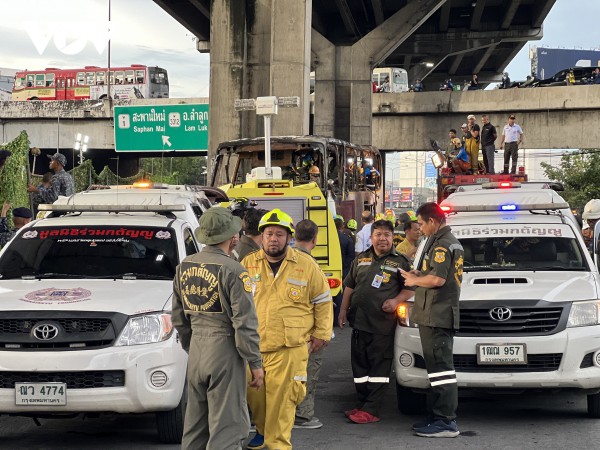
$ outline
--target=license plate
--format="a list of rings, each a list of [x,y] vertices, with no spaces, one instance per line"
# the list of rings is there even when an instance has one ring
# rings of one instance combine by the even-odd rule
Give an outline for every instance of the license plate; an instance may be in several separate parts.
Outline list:
[[[65,406],[67,403],[66,394],[67,396],[67,388],[66,383],[15,383],[15,391],[16,395],[15,404],[21,406]]]
[[[477,360],[478,364],[527,364],[526,344],[477,344]]]

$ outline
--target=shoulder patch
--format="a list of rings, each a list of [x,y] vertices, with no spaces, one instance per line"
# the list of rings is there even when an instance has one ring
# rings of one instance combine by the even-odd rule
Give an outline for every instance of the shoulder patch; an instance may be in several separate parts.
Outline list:
[[[242,272],[239,276],[239,277],[243,283],[244,289],[248,293],[252,292],[252,285],[248,272]]]
[[[437,263],[441,263],[445,262],[446,258],[446,256],[445,251],[437,251],[435,252],[434,261]]]

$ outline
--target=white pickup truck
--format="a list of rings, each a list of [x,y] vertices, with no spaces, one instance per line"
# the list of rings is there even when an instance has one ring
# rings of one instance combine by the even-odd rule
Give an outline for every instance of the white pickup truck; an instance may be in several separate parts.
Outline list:
[[[460,327],[454,341],[454,361],[459,389],[481,390],[488,392],[515,392],[533,390],[551,393],[558,390],[571,390],[587,394],[589,416],[600,418],[600,275],[585,245],[579,227],[567,203],[554,190],[509,188],[500,190],[479,190],[452,194],[441,205],[446,211],[448,224],[464,248],[464,264],[460,303]],[[399,409],[405,413],[421,412],[424,405],[423,390],[429,387],[418,330],[411,321],[410,314],[399,322],[395,342],[395,365]],[[417,253],[415,268],[419,267],[424,242]]]
[[[185,205],[41,205],[52,210],[50,215],[25,227],[0,251],[0,414],[26,415],[30,417],[79,413],[156,413],[158,435],[162,442],[180,443],[187,395],[185,390],[187,355],[182,349],[170,319],[172,282],[176,267],[185,256],[198,251],[192,228],[187,221],[177,218],[175,213],[185,211]]]

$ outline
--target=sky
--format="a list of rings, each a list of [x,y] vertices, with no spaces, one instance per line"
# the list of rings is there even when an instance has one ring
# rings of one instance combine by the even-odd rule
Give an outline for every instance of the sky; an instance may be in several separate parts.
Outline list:
[[[87,65],[106,66],[108,58],[104,31],[107,27],[109,0],[28,0],[26,15],[21,2],[2,0],[0,6],[2,21],[0,25],[0,40],[2,47],[0,54],[0,68],[33,70],[48,67],[72,68]],[[209,90],[209,54],[199,54],[195,47],[194,36],[151,0],[112,0],[111,66],[126,65],[133,63],[159,66],[168,70],[172,97],[207,97]],[[544,38],[540,41],[532,41],[530,45],[587,49],[600,47],[600,30],[597,26],[597,20],[600,15],[600,0],[557,0],[544,23]],[[528,43],[507,68],[512,80],[524,79],[530,72],[529,49]]]

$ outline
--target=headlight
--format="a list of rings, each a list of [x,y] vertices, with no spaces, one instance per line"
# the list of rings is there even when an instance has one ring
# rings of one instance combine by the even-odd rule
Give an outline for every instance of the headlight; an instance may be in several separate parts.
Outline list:
[[[160,342],[167,340],[171,335],[173,331],[173,326],[171,320],[171,315],[167,313],[161,312],[130,317],[125,327],[117,340],[115,346],[128,346]]]
[[[418,324],[416,324],[410,320],[410,316],[412,312],[414,304],[410,302],[405,302],[398,305],[396,310],[396,314],[398,318],[398,323],[400,326],[416,328]]]
[[[567,327],[575,327],[596,325],[600,324],[600,301],[594,300],[595,301],[575,302],[572,305],[568,320]]]

